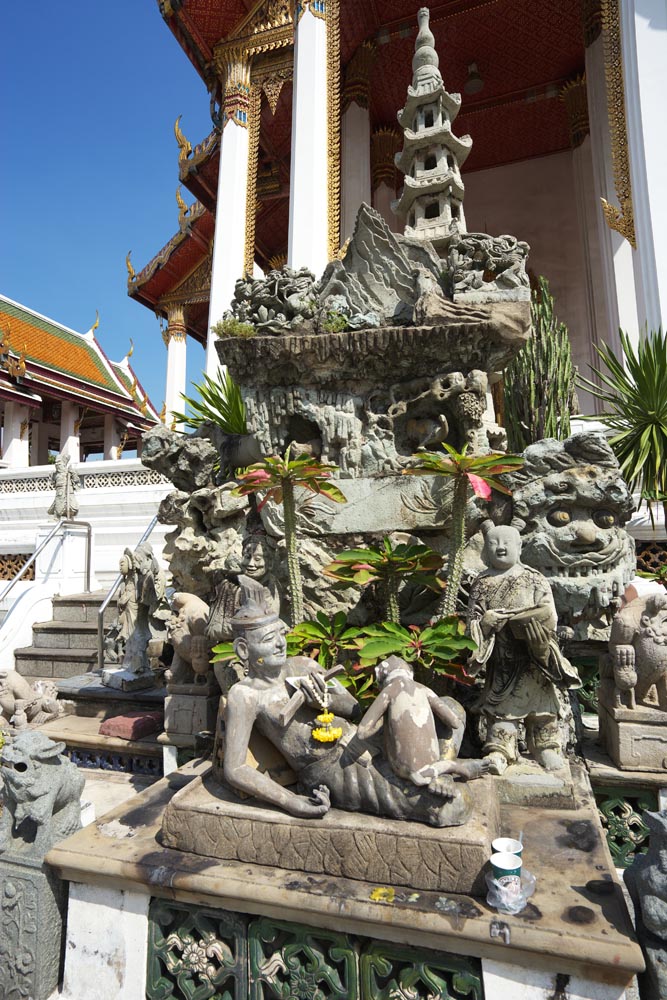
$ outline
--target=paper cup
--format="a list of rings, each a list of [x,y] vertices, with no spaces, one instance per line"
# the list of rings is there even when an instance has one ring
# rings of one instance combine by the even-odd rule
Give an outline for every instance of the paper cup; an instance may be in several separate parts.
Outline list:
[[[493,854],[490,860],[494,878],[500,885],[510,890],[518,892],[521,886],[521,858],[506,852],[502,852]]]
[[[504,853],[514,855],[521,858],[523,845],[519,840],[503,837],[492,840],[492,848],[494,853]]]

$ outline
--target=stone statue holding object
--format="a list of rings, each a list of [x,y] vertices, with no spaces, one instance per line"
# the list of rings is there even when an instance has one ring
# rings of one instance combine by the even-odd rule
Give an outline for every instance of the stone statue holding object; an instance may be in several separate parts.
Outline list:
[[[455,782],[452,774],[421,775],[426,784],[409,783],[395,772],[379,741],[363,739],[352,721],[361,714],[356,700],[336,679],[328,681],[320,665],[307,657],[286,657],[286,628],[257,584],[234,616],[235,649],[247,675],[229,689],[225,709],[224,779],[232,788],[282,809],[296,817],[316,818],[325,814],[332,805],[344,810],[422,822],[438,827],[460,825],[468,819],[473,808],[466,788]],[[298,778],[298,790],[284,787],[246,762],[252,731],[261,734],[281,753]],[[448,715],[450,723],[461,722],[453,732],[454,757],[459,748],[464,727],[460,714]],[[312,710],[319,711],[323,726],[316,728]],[[402,756],[396,752],[394,762]]]
[[[518,724],[524,721],[529,747],[534,758],[545,770],[556,770],[564,766],[558,721],[562,711],[559,693],[581,685],[577,671],[561,653],[556,636],[557,616],[554,601],[548,582],[540,573],[521,562],[521,539],[517,529],[510,526],[486,525],[484,555],[489,568],[477,577],[472,587],[468,611],[468,631],[479,647],[469,660],[468,670],[475,675],[486,664],[486,678],[478,706],[485,718],[487,727],[484,749],[492,773],[502,774],[508,765],[518,762]]]
[[[51,516],[58,518],[73,519],[79,511],[79,503],[75,495],[80,485],[80,479],[78,475],[70,466],[70,455],[60,453],[55,460],[55,466],[52,476],[52,485],[55,490],[55,497],[47,512]]]

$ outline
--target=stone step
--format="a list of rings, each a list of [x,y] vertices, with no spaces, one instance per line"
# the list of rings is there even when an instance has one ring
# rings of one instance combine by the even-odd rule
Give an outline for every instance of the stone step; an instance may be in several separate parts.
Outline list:
[[[98,612],[100,606],[107,595],[107,591],[98,591],[90,593],[76,594],[53,598],[53,613],[55,621],[97,623]],[[104,619],[106,625],[111,624],[117,618],[117,611],[116,600],[113,598],[105,612]]]
[[[15,650],[15,661],[17,671],[22,675],[29,678],[38,677],[51,679],[55,677],[66,678],[86,673],[97,667],[97,655],[96,650],[69,649],[60,647],[40,647],[33,646]]]
[[[92,651],[97,649],[97,623],[85,621],[73,622],[53,620],[48,622],[37,623],[33,625],[33,648],[53,648],[72,649]]]

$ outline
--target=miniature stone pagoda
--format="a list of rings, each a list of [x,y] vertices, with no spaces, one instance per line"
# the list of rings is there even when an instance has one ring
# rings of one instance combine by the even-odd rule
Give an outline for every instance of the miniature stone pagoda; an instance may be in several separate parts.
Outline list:
[[[460,138],[452,133],[451,126],[460,109],[461,95],[447,93],[439,68],[439,57],[434,46],[436,41],[429,27],[429,9],[421,8],[418,14],[419,27],[412,64],[413,74],[412,85],[408,87],[406,105],[397,115],[404,134],[404,146],[402,152],[396,155],[396,165],[405,175],[404,187],[398,200],[391,205],[396,214],[406,217],[405,235],[430,241],[436,249],[444,248],[452,235],[466,232],[463,210],[464,187],[459,169],[471,151],[472,139],[467,135]]]

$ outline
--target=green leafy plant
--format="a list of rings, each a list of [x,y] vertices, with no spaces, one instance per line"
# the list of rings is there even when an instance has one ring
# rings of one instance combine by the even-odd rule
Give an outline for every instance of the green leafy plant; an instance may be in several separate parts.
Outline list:
[[[191,383],[199,394],[199,399],[182,394],[182,399],[189,405],[191,413],[174,413],[176,421],[196,430],[208,421],[220,427],[226,434],[247,434],[246,411],[240,388],[226,369],[218,368],[215,379],[204,373],[202,383]]]
[[[438,593],[442,591],[442,583],[435,574],[442,566],[442,557],[425,545],[416,544],[412,545],[400,543],[394,547],[389,539],[385,538],[380,546],[370,546],[366,548],[347,550],[337,555],[336,559],[322,569],[324,574],[347,586],[351,585],[364,586],[372,582],[379,582],[384,596],[386,619],[398,624],[400,620],[399,597],[399,587],[402,581],[414,580]]]
[[[549,291],[548,280],[539,276],[537,288],[533,290],[531,304],[532,336],[505,369],[503,374],[504,418],[510,451],[523,451],[528,445],[547,437],[564,439],[570,435],[570,416],[578,410],[576,391],[577,370],[572,361],[571,347],[566,325],[558,320],[554,313],[554,300]]]
[[[353,641],[360,633],[360,629],[348,626],[346,614],[341,611],[330,617],[322,612],[317,612],[315,620],[306,621],[296,625],[287,636],[288,655],[306,654],[316,659],[325,670],[330,669],[339,662],[344,651],[354,648]]]
[[[322,330],[327,333],[337,333],[344,332],[348,327],[348,318],[342,313],[336,310],[328,310],[322,326]]]
[[[255,336],[257,332],[255,327],[250,323],[245,323],[233,317],[229,317],[220,320],[211,327],[211,332],[215,334],[218,338],[235,338],[246,339]]]
[[[510,496],[510,491],[498,478],[501,474],[518,470],[523,464],[523,459],[516,456],[495,453],[481,456],[466,456],[467,446],[460,453],[446,443],[442,444],[446,454],[426,452],[412,456],[418,464],[414,467],[403,470],[403,474],[420,475],[440,475],[453,480],[453,492],[451,510],[451,520],[447,568],[447,585],[444,597],[437,611],[437,615],[450,616],[454,614],[463,571],[463,553],[466,541],[465,520],[466,507],[471,491],[477,496],[488,501],[493,489]]]
[[[232,493],[237,496],[263,495],[258,507],[259,511],[269,499],[283,506],[287,562],[293,626],[300,624],[303,620],[303,606],[302,583],[297,547],[297,526],[295,489],[300,488],[312,493],[322,495],[335,502],[346,503],[345,495],[328,479],[338,470],[336,466],[322,463],[304,454],[291,460],[289,446],[284,457],[271,456],[249,466],[247,470],[237,477],[238,485]]]
[[[439,674],[447,675],[462,683],[473,683],[473,679],[468,677],[462,664],[454,662],[476,648],[475,642],[466,635],[464,622],[457,615],[450,615],[434,624],[423,628],[413,625],[404,627],[391,622],[384,622],[378,625],[365,627],[354,641],[358,653],[360,668],[366,668],[393,654],[398,655],[407,662],[418,664]]]
[[[667,565],[662,565],[653,571],[646,571],[638,570],[637,575],[641,577],[652,581],[658,583],[667,589]]]
[[[596,348],[606,370],[592,369],[599,379],[601,386],[583,377],[579,382],[606,406],[604,411],[589,418],[599,420],[615,432],[609,442],[619,462],[622,473],[631,489],[640,489],[644,499],[652,512],[651,502],[661,502],[667,517],[667,342],[662,330],[652,331],[641,337],[635,348],[627,333],[620,331],[622,354],[620,358],[607,344]]]

